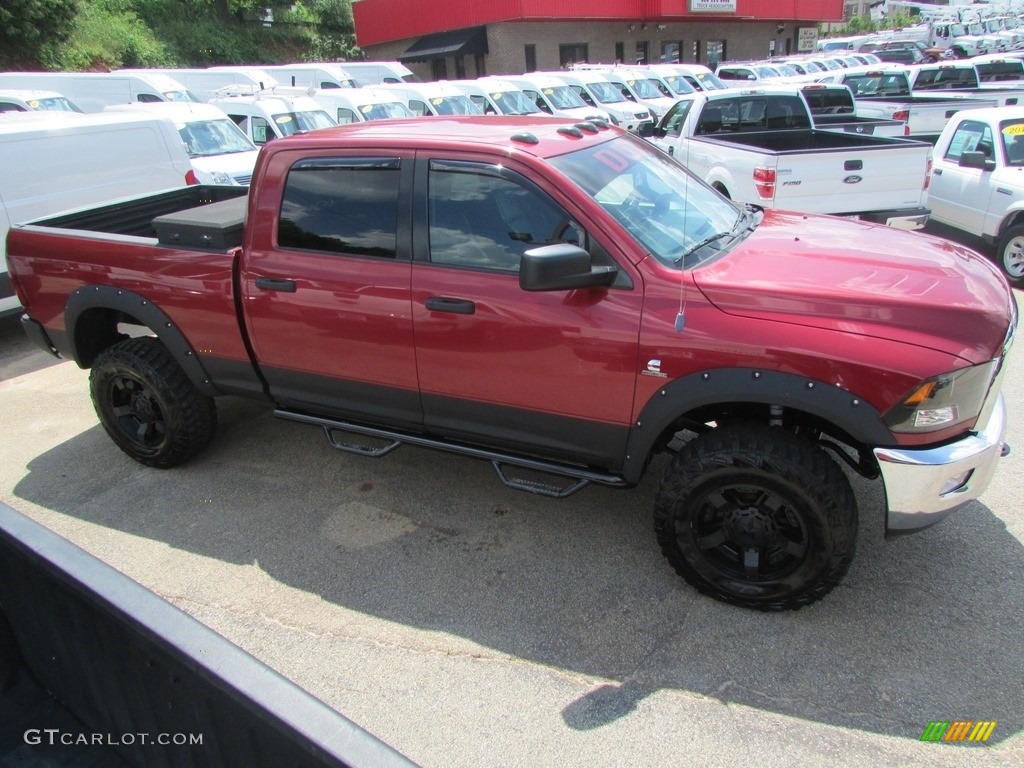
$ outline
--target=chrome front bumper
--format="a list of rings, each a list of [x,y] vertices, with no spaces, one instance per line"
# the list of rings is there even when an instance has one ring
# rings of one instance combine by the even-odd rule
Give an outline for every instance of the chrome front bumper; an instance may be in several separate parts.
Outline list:
[[[890,448],[877,448],[873,451],[881,472],[887,499],[886,534],[909,533],[931,525],[945,518],[961,506],[979,497],[989,485],[999,457],[1005,453],[1006,412],[1003,397],[999,392],[985,425],[977,433],[951,444],[936,448],[913,450]]]

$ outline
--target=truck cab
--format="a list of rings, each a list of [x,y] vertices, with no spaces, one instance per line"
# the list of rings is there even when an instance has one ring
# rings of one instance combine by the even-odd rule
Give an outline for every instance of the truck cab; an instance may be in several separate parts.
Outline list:
[[[1004,107],[970,110],[954,115],[936,142],[929,201],[935,221],[982,239],[993,248],[993,257],[1011,283],[1024,287],[1024,106]]]

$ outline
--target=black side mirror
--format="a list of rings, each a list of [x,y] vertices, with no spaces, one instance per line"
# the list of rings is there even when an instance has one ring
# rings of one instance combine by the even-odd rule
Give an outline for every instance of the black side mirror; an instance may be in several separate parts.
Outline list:
[[[659,134],[658,126],[652,122],[643,122],[638,125],[637,135],[643,138],[652,138]]]
[[[606,286],[613,283],[618,273],[618,268],[614,266],[593,266],[590,255],[586,250],[571,244],[551,244],[526,251],[521,258],[519,274],[520,287],[527,291],[553,291]]]
[[[975,168],[987,171],[995,170],[996,165],[995,161],[989,158],[985,153],[978,151],[969,151],[962,154],[959,160],[958,165],[965,168]]]

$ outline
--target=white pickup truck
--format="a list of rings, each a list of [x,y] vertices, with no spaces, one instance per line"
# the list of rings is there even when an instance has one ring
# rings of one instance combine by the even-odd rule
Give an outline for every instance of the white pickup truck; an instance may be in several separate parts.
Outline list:
[[[815,129],[807,104],[800,92],[789,85],[749,89],[733,89],[696,94],[681,98],[657,126],[641,133],[700,178],[731,199],[768,208],[841,215],[885,224],[902,229],[921,229],[927,221],[929,212],[926,206],[931,146],[917,141]]]
[[[915,93],[939,93],[952,96],[965,96],[987,100],[996,99],[996,106],[1014,106],[1024,103],[1024,61],[1018,58],[1000,55],[988,55],[960,61],[951,61],[917,67],[912,73],[911,87]]]
[[[1011,283],[1017,286],[1024,286],[1024,107],[999,107],[956,114],[936,142],[930,196],[934,220],[980,238],[995,247],[992,255]]]
[[[859,116],[903,120],[907,125],[907,134],[910,138],[934,142],[950,118],[962,110],[998,106],[995,95],[985,98],[976,95],[936,92],[919,92],[912,89],[909,75],[911,67],[887,67],[882,68],[844,73],[837,81],[849,87],[853,94]]]

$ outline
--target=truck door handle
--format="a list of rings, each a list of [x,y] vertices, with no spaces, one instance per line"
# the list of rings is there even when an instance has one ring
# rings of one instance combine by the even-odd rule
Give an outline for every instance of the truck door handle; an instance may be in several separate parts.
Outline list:
[[[296,284],[293,280],[287,279],[280,279],[265,277],[258,277],[255,282],[256,287],[261,290],[291,293],[296,292]]]
[[[426,308],[431,311],[461,314],[475,314],[475,303],[471,301],[444,297],[428,297],[425,302]]]
[[[943,169],[937,168],[935,169],[934,170],[934,175],[939,176],[937,175],[942,175],[943,171],[941,170]]]

